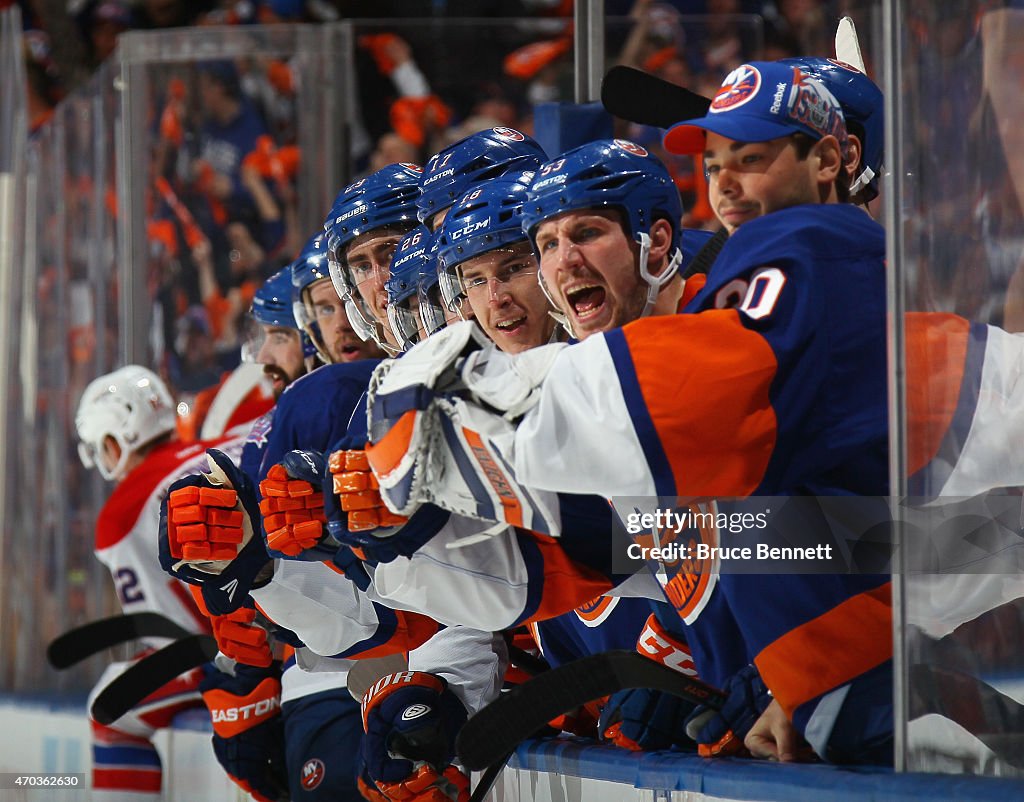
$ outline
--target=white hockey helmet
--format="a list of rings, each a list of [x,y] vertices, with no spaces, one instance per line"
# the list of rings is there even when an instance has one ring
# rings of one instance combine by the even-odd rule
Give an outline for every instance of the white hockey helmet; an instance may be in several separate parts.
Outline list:
[[[75,423],[79,440],[78,450],[81,461],[88,468],[96,467],[106,480],[118,480],[124,476],[130,456],[144,446],[174,430],[176,426],[176,414],[174,402],[163,381],[152,370],[136,365],[129,365],[94,379],[86,388],[79,403]],[[116,465],[110,466],[104,458],[104,441],[109,436],[118,444],[120,452]]]

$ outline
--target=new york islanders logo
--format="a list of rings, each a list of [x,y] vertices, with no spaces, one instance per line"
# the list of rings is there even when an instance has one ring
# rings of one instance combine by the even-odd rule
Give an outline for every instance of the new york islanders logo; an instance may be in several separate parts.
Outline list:
[[[655,529],[633,535],[634,541],[645,547],[664,547],[670,544],[675,544],[681,547],[679,560],[658,560],[654,566],[657,579],[662,583],[666,596],[680,617],[688,624],[692,624],[704,609],[718,580],[720,561],[717,556],[704,557],[699,554],[698,545],[718,546],[720,542],[718,529],[716,524],[717,506],[714,501],[706,502],[693,502],[677,509],[677,513],[683,516],[688,525],[685,529],[677,531],[659,531]]]
[[[580,621],[589,627],[595,627],[601,624],[610,615],[617,605],[618,601],[618,597],[600,596],[581,606],[576,608],[575,612]]]
[[[642,157],[645,157],[649,155],[647,150],[641,146],[628,140],[620,139],[614,139],[614,144],[621,149],[631,154]]]
[[[324,779],[325,773],[325,764],[319,759],[313,758],[306,761],[303,765],[301,770],[300,783],[304,790],[310,791],[318,787]]]
[[[718,113],[730,111],[747,103],[757,95],[762,83],[761,75],[757,68],[748,64],[744,64],[732,71],[726,78],[715,96],[709,109],[709,113]]]
[[[518,142],[524,141],[525,137],[521,132],[509,127],[494,127],[492,132],[503,138]]]

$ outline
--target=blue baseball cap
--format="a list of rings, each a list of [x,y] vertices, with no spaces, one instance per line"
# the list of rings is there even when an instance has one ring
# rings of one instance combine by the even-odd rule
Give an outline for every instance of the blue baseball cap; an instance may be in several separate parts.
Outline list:
[[[710,131],[738,142],[763,142],[797,133],[804,133],[817,141],[830,134],[838,139],[844,155],[847,147],[847,135],[844,117],[839,102],[823,83],[804,72],[797,66],[775,62],[749,62],[735,69],[727,76],[704,117],[679,123],[668,130],[664,138],[665,149],[676,154],[698,154],[705,149],[706,132]]]

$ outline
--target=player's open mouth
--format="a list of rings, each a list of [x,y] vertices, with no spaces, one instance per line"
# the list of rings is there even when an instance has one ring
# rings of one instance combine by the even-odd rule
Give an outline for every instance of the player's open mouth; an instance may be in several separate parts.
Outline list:
[[[525,315],[514,319],[500,321],[495,324],[496,328],[504,334],[512,335],[521,333],[525,329],[525,325],[527,318]]]
[[[361,350],[359,345],[351,344],[347,344],[341,347],[342,358],[346,361],[353,361],[359,358]]]
[[[577,318],[582,321],[587,319],[598,313],[604,305],[606,292],[603,287],[596,285],[589,285],[578,287],[566,293],[566,298]]]

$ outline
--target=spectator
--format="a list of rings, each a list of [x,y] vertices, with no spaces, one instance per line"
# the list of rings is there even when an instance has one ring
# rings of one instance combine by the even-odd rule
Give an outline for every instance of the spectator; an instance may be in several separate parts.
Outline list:
[[[203,121],[200,130],[199,157],[201,164],[197,166],[197,176],[201,187],[215,202],[249,206],[253,201],[241,184],[241,164],[245,155],[256,149],[258,138],[267,133],[264,123],[243,94],[237,70],[231,61],[212,61],[200,64],[198,85]]]
[[[86,57],[90,67],[95,68],[109,57],[115,48],[118,36],[125,31],[134,27],[135,21],[130,7],[122,0],[89,0],[74,17],[79,26],[86,49]]]

